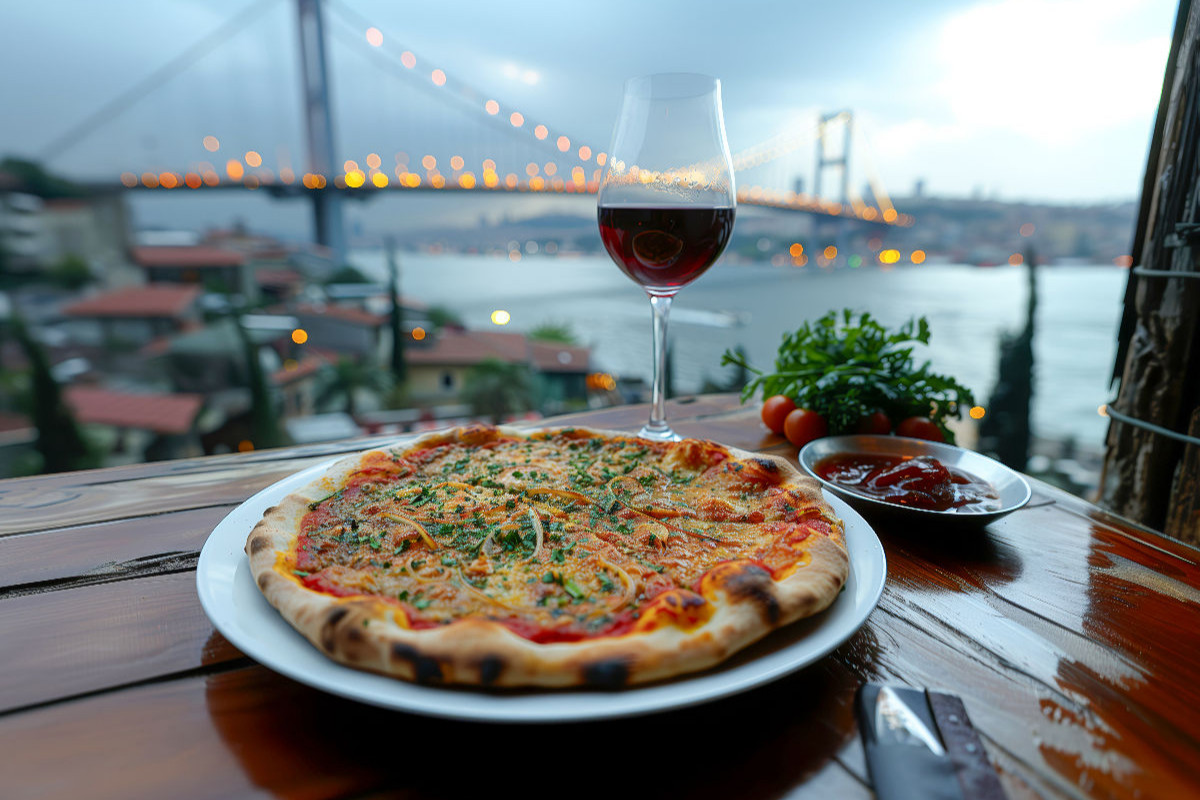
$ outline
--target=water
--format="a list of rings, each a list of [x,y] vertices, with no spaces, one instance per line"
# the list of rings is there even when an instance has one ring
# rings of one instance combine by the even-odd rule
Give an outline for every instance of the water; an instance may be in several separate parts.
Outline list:
[[[706,378],[724,382],[732,370],[720,366],[722,352],[743,345],[755,366],[771,368],[782,334],[833,309],[848,307],[869,312],[890,328],[921,314],[928,318],[933,336],[929,348],[918,348],[917,357],[931,360],[933,370],[956,377],[985,405],[996,381],[999,336],[1024,325],[1027,277],[1024,268],[974,268],[952,264],[833,270],[721,263],[676,296],[669,323],[678,393],[695,392]],[[545,322],[567,323],[580,342],[591,346],[595,368],[621,375],[650,377],[650,315],[647,297],[605,257],[526,257],[518,262],[486,256],[401,254],[401,283],[404,294],[456,311],[469,328],[489,329],[492,311],[503,308],[511,314],[510,330],[527,331]],[[1065,266],[1040,269],[1035,348],[1034,434],[1045,438],[1074,438],[1079,444],[1101,448],[1108,423],[1096,410],[1111,397],[1109,388],[1127,271],[1109,266]],[[382,252],[360,251],[351,260],[371,276],[386,276]]]

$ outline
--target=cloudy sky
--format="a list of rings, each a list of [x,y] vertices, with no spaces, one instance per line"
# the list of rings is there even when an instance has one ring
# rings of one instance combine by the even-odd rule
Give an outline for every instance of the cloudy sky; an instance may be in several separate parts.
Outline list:
[[[877,178],[893,196],[905,196],[920,179],[930,194],[1060,202],[1100,202],[1137,198],[1176,11],[1175,0],[894,0],[734,2],[709,0],[609,0],[603,3],[459,0],[325,0],[339,159],[392,158],[435,155],[441,165],[458,153],[468,161],[553,157],[531,135],[535,124],[597,151],[607,148],[624,77],[663,71],[699,71],[721,77],[731,149],[738,152],[780,133],[809,135],[774,170],[741,179],[786,185],[797,176],[811,185],[814,153],[811,133],[821,112],[849,109],[854,113],[853,182]],[[0,155],[39,157],[64,174],[115,179],[123,171],[184,170],[256,150],[271,168],[305,166],[294,0],[55,0],[35,3],[5,2],[0,13]],[[150,84],[147,80],[184,55],[187,67]],[[527,123],[516,131],[505,121],[512,110],[521,112]],[[202,149],[209,134],[221,142],[216,154]],[[488,116],[483,101],[495,99],[502,112]],[[446,85],[434,85],[433,69],[443,70]],[[221,31],[202,51],[190,48]]]

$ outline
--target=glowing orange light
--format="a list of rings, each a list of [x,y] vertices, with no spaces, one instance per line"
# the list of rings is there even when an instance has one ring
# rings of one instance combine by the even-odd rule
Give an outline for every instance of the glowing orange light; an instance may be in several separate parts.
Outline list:
[[[545,188],[545,180],[539,176],[531,179],[529,183],[530,190],[541,191]]]
[[[1107,404],[1103,404],[1098,407],[1097,411],[1098,415],[1105,417],[1109,417]]]
[[[1028,237],[1032,236],[1036,229],[1032,223],[1025,223],[1020,227],[1019,232],[1022,237]]]
[[[406,51],[401,54],[401,63],[407,68],[412,69],[416,63],[416,58],[410,51]]]
[[[1113,263],[1117,266],[1127,268],[1132,266],[1133,262],[1132,256],[1128,255],[1124,255],[1114,258]]]
[[[981,419],[986,415],[986,411],[983,407],[979,406],[973,406],[969,411],[969,416],[973,419]]]
[[[527,166],[525,170],[526,174],[531,177],[536,176],[541,168],[535,162],[530,162]]]
[[[474,174],[470,172],[467,172],[460,176],[458,182],[461,188],[466,189],[473,189],[476,185],[476,178]]]
[[[431,178],[431,185],[436,189],[442,189],[445,185],[445,178],[439,174],[435,175]]]
[[[208,170],[203,173],[202,178],[205,184],[210,187],[219,185],[220,180],[219,176],[214,170]]]
[[[518,112],[513,112],[510,116],[510,120],[511,124],[515,127],[521,127],[524,123],[524,118],[522,114]]]
[[[885,249],[878,253],[878,259],[881,264],[890,265],[898,263],[900,256],[900,252],[895,249]]]
[[[431,74],[431,78],[433,83],[438,86],[443,86],[446,82],[446,74],[440,69],[434,69]]]
[[[895,222],[898,216],[897,212],[893,208],[889,208],[884,211],[882,216],[884,221],[890,223]]]
[[[286,184],[292,184],[295,180],[295,174],[293,170],[287,167],[281,169],[279,174],[280,180]]]
[[[256,151],[247,151],[244,156],[246,164],[252,167],[259,167],[262,163],[262,156]]]
[[[510,173],[505,176],[504,182],[506,187],[510,189],[514,189],[518,186],[519,180],[516,174]]]
[[[436,158],[431,155],[426,155],[422,158],[421,165],[427,170],[431,170],[436,168]]]
[[[413,329],[411,334],[413,339],[417,341],[420,341],[426,338],[426,332],[422,327],[417,327]]]
[[[198,173],[188,172],[185,177],[184,182],[187,187],[194,189],[199,188],[202,184],[201,176]]]
[[[343,165],[343,172],[349,173],[360,168],[357,162],[353,160],[346,160]]]
[[[406,181],[406,185],[410,188],[416,188],[420,186],[421,181],[420,176],[415,173],[409,173]]]
[[[607,160],[607,154],[603,152],[596,155],[596,162],[598,166],[604,166]]]
[[[381,157],[375,153],[369,153],[366,159],[366,162],[370,168],[377,169],[382,165]]]
[[[585,161],[589,160],[592,154],[591,148],[585,145],[579,148],[578,152],[578,156],[580,160]]]
[[[1013,266],[1017,266],[1022,264],[1024,260],[1022,255],[1018,253],[1013,253],[1008,259],[1008,263]]]
[[[378,188],[386,188],[389,184],[389,180],[387,174],[382,172],[376,172],[371,177],[372,184]]]
[[[380,47],[383,42],[383,33],[377,28],[371,27],[366,30],[366,39],[369,44],[374,47]]]
[[[225,165],[227,174],[229,178],[236,181],[241,180],[244,175],[244,168],[241,162],[230,158]]]
[[[178,178],[172,173],[168,172],[164,172],[159,175],[159,182],[162,187],[168,189],[175,188],[178,184]]]
[[[297,328],[292,331],[291,336],[292,341],[297,344],[304,344],[308,339],[308,335],[307,331],[301,328]]]
[[[123,172],[120,178],[122,184],[128,188],[138,185],[138,178],[136,174],[129,172]]]
[[[547,162],[544,168],[545,175],[551,176],[555,175],[557,171],[557,165],[553,162]]]
[[[926,253],[922,250],[919,249],[912,252],[910,257],[912,264],[921,264],[925,262],[926,258]]]
[[[567,152],[570,148],[571,144],[569,138],[564,135],[559,137],[558,138],[556,143],[560,152]]]
[[[548,130],[545,125],[540,124],[534,128],[534,133],[535,137],[540,140],[544,140],[548,135]]]
[[[243,440],[238,443],[237,447],[239,452],[250,452],[254,450],[254,444],[249,440]]]
[[[488,158],[483,161],[481,165],[484,170],[487,171],[489,170],[494,171],[496,168],[496,164],[494,160]]]
[[[455,155],[450,160],[450,165],[453,170],[460,170],[464,167],[465,161],[461,156]]]
[[[483,179],[485,186],[489,188],[495,188],[499,183],[499,175],[493,170],[485,170]]]
[[[521,260],[522,256],[520,250],[510,250],[508,254],[509,261],[517,262]]]
[[[359,170],[353,170],[345,175],[345,182],[348,187],[353,188],[358,188],[364,185],[366,178],[365,174]]]
[[[208,135],[203,138],[202,143],[204,148],[210,152],[214,152],[219,149],[219,141],[216,136]]]
[[[485,104],[485,108],[486,112],[490,115],[494,115],[498,114],[499,110],[499,105],[497,101],[493,100],[488,100]]]
[[[838,250],[836,246],[830,245],[825,248],[823,252],[824,258],[830,261],[834,260],[837,256]]]
[[[803,245],[797,242],[792,244],[789,248],[789,254],[794,257],[798,257],[802,255],[804,251]]]

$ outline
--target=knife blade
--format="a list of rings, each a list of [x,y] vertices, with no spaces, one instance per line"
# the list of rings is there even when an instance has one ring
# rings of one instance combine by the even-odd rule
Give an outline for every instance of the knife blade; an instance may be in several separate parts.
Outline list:
[[[879,800],[1005,800],[1004,792],[960,700],[952,695],[907,687],[867,684],[860,688],[856,706],[870,775]]]

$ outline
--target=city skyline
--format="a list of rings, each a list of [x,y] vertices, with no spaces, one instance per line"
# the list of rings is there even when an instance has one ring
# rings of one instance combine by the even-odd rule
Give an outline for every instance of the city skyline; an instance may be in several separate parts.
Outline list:
[[[704,5],[610,3],[603,13],[583,12],[532,1],[485,9],[463,1],[413,7],[367,2],[326,3],[339,158],[410,149],[414,159],[427,150],[473,146],[456,140],[464,128],[478,150],[512,140],[481,109],[459,110],[436,93],[481,93],[530,118],[593,148],[606,148],[624,76],[654,71],[695,70],[723,78],[726,119],[733,150],[750,147],[775,134],[812,128],[819,113],[846,108],[855,112],[855,182],[876,178],[894,195],[908,194],[919,179],[929,194],[1057,202],[1102,202],[1135,198],[1140,187],[1175,11],[1175,3],[1005,0],[986,3],[935,2],[902,9],[883,3],[857,3],[853,12],[804,4],[758,3],[733,16]],[[0,154],[45,158],[49,167],[73,175],[117,176],[124,169],[177,169],[204,156],[203,136],[217,136],[223,144],[218,156],[261,148],[266,162],[300,167],[304,151],[294,3],[288,2],[176,2],[148,7],[64,3],[51,7],[9,7],[0,45],[8,75],[25,74],[4,83],[0,96],[16,121],[0,131]],[[45,153],[46,145],[240,14],[248,20],[226,40],[60,153]],[[812,181],[811,142],[776,172]]]

